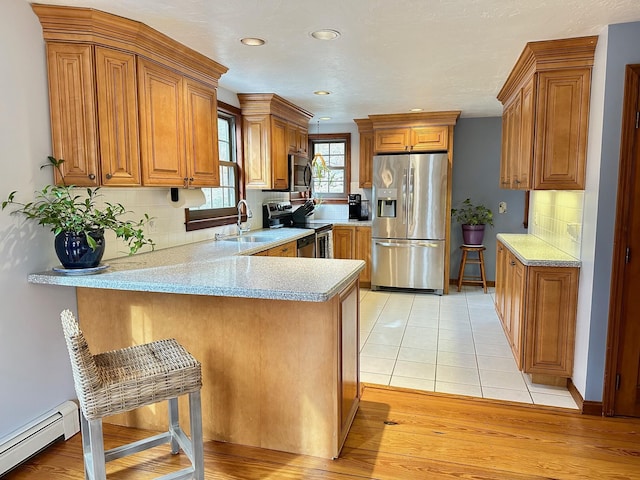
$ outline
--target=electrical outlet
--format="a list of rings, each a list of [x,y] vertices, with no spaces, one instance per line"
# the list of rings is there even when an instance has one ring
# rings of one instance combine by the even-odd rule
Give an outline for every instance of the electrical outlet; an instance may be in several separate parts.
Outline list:
[[[507,211],[507,205],[505,201],[499,203],[499,208],[498,210],[500,214],[506,213]]]

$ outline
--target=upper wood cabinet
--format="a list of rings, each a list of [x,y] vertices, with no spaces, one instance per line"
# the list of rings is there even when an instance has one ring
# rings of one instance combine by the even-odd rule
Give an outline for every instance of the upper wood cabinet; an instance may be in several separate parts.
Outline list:
[[[63,173],[65,182],[81,186],[127,186],[131,185],[194,186],[219,186],[219,161],[217,149],[217,104],[216,89],[219,77],[228,69],[141,23],[92,9],[34,4],[32,8],[40,19],[47,50],[53,155],[64,160]]]
[[[380,153],[413,152],[446,151],[448,146],[448,126],[436,126],[434,127],[416,127],[394,128],[383,128],[375,130],[374,134],[375,152]]]
[[[586,37],[528,43],[497,97],[503,105],[502,148],[500,187],[512,189],[584,189],[591,73],[597,37]]]
[[[302,109],[275,94],[237,94],[242,108],[245,166],[244,164],[245,184],[247,188],[270,190],[287,190],[289,186],[289,153],[308,158],[308,122],[314,115]]]
[[[360,139],[359,144],[359,184],[360,188],[372,188],[373,184],[372,178],[373,170],[374,142],[373,127],[372,120],[368,119],[356,119],[354,120],[358,126]]]

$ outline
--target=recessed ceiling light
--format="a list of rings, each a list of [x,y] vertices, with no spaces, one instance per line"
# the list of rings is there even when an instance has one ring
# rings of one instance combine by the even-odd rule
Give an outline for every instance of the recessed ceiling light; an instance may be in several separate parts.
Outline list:
[[[421,112],[424,110],[421,108],[413,108],[409,110],[412,112]]]
[[[331,117],[319,117],[319,120],[328,121],[326,120],[331,120]]]
[[[265,40],[259,38],[253,37],[245,37],[240,40],[242,44],[249,46],[261,46],[265,44]]]
[[[332,40],[337,38],[341,35],[339,31],[334,30],[330,29],[323,29],[321,30],[315,31],[310,34],[313,38],[320,40]]]
[[[316,95],[330,95],[331,93],[331,92],[323,90],[320,90],[312,92]]]

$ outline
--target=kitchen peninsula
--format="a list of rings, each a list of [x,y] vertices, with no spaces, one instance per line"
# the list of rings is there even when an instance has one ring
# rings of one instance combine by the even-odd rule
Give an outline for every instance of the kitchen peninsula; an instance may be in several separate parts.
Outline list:
[[[28,275],[31,283],[76,287],[80,324],[94,353],[170,337],[175,338],[201,361],[203,373],[202,406],[204,437],[208,439],[329,458],[338,456],[356,412],[359,400],[359,277],[364,261],[260,256],[254,254],[307,235],[308,229],[287,229],[283,231],[260,231],[242,238],[202,242],[108,261],[110,267],[95,275],[65,275],[51,271]],[[163,429],[167,416],[163,405],[158,404],[111,418],[112,423],[151,429]],[[185,404],[181,409],[181,422],[189,423]]]

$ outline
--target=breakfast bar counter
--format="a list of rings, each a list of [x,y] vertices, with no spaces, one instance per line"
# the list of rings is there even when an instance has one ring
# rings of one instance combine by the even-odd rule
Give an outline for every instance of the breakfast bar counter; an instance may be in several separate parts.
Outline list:
[[[92,275],[65,275],[51,271],[28,275],[31,283],[76,287],[78,314],[81,326],[94,353],[145,343],[163,338],[174,338],[188,349],[203,365],[202,407],[204,438],[208,439],[329,458],[338,456],[356,412],[359,400],[359,273],[365,263],[358,260],[345,260],[249,256],[258,251],[307,234],[308,230],[287,229],[287,233],[263,232],[274,237],[267,242],[213,241],[161,250],[109,261],[109,268]],[[165,429],[167,415],[165,405],[155,405],[110,418],[111,423],[157,430]],[[181,404],[181,422],[188,424],[188,408]]]

